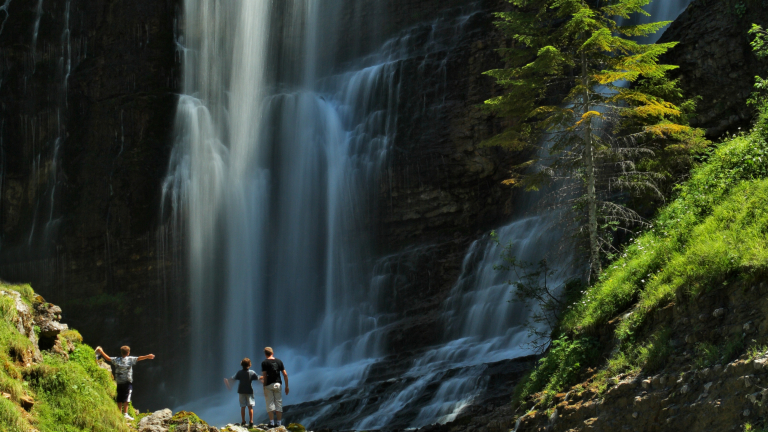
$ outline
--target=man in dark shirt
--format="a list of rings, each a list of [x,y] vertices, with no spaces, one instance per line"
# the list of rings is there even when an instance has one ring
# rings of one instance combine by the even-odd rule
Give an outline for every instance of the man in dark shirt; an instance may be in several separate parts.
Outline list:
[[[227,388],[231,390],[231,384],[235,381],[239,381],[238,388],[239,400],[241,408],[242,427],[246,425],[245,418],[245,409],[248,408],[250,422],[248,427],[253,428],[253,408],[255,404],[253,389],[251,383],[257,380],[262,380],[255,371],[250,370],[251,362],[249,358],[244,358],[241,362],[242,369],[230,378],[224,380]]]
[[[267,347],[263,350],[267,358],[262,363],[262,379],[268,415],[270,420],[270,426],[281,426],[282,414],[282,398],[281,391],[282,383],[280,373],[285,379],[285,394],[289,395],[288,375],[281,360],[275,358],[272,348]],[[275,416],[278,422],[275,425]]]

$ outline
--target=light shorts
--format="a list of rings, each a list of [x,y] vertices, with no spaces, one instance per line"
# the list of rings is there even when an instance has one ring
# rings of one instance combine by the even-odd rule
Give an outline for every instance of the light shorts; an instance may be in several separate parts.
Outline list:
[[[255,406],[255,399],[253,394],[239,394],[239,399],[240,407],[251,407]]]
[[[266,407],[268,412],[276,411],[278,412],[282,412],[282,404],[281,383],[273,383],[264,387],[264,394],[266,402]]]

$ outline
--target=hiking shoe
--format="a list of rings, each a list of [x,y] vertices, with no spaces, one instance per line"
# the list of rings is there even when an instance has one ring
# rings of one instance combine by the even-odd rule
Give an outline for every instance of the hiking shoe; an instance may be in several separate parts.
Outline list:
[[[247,423],[244,421],[240,424],[240,426],[245,427]]]
[[[254,424],[252,422],[248,424],[248,429],[250,429],[254,428]]]
[[[135,419],[128,414],[126,413],[125,412],[124,417],[125,419],[129,421],[133,421]]]

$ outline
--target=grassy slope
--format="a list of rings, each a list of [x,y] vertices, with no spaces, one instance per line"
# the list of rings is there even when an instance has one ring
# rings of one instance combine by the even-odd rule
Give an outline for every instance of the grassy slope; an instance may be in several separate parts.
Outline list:
[[[660,212],[651,229],[637,238],[604,273],[596,284],[584,292],[582,298],[568,308],[561,321],[561,335],[535,371],[517,390],[517,401],[537,392],[546,405],[553,395],[576,383],[585,367],[599,364],[599,358],[595,357],[597,339],[591,336],[609,321],[622,315],[615,332],[621,348],[601,365],[597,376],[604,379],[619,373],[654,369],[663,363],[669,335],[662,332],[648,335],[643,326],[649,314],[675,300],[688,301],[703,291],[740,279],[753,279],[768,273],[768,180],[768,121],[764,114],[753,131],[724,142],[713,151],[707,162],[693,172],[690,179],[679,188],[676,199]]]
[[[43,362],[26,367],[22,362],[20,354],[32,348],[31,342],[17,331],[12,321],[17,313],[12,298],[0,295],[0,392],[11,394],[11,399],[0,398],[0,432],[25,432],[35,430],[44,432],[127,431],[126,422],[120,415],[114,403],[115,385],[109,373],[99,368],[95,362],[92,348],[82,343],[82,339],[77,332],[71,331],[59,336],[73,342],[76,348],[68,361],[58,355],[43,352]],[[30,286],[16,286],[0,285],[0,290],[14,290],[20,292],[25,302],[32,304],[34,294]],[[29,414],[21,408],[19,399],[24,396],[31,396],[35,401],[34,407]]]

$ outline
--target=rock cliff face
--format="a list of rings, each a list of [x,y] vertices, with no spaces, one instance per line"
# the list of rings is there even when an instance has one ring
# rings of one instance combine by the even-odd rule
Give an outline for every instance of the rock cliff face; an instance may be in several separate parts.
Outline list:
[[[768,64],[758,59],[752,52],[748,31],[753,23],[765,26],[768,22],[768,10],[754,2],[734,2],[711,0],[695,0],[664,34],[660,42],[678,41],[679,45],[670,51],[664,61],[681,66],[677,73],[681,78],[681,86],[688,96],[701,96],[696,115],[692,122],[693,126],[705,128],[710,137],[716,138],[727,132],[736,133],[739,127],[746,129],[752,117],[752,111],[745,103],[753,89],[755,75],[765,76]]]
[[[482,12],[470,16],[464,26],[467,37],[450,52],[413,60],[404,64],[403,75],[416,78],[403,81],[402,94],[410,96],[401,100],[394,158],[382,181],[380,212],[382,216],[381,240],[385,250],[397,249],[405,245],[472,237],[505,219],[513,209],[514,195],[510,189],[502,186],[508,167],[521,157],[495,149],[479,148],[480,143],[500,131],[501,126],[479,107],[497,91],[491,78],[483,75],[484,71],[503,66],[495,49],[503,44],[503,39],[493,26],[491,12],[506,8],[504,1],[485,1],[472,4],[471,8]],[[417,17],[429,16],[428,7],[402,6]]]
[[[172,344],[175,339],[162,340],[163,328],[178,334],[178,328],[169,328],[166,318],[169,285],[164,284],[162,267],[170,264],[159,259],[155,229],[158,225],[160,185],[165,172],[172,143],[172,130],[180,71],[174,38],[174,24],[177,12],[175,1],[132,2],[63,0],[9,1],[0,13],[0,116],[0,278],[34,283],[46,297],[67,307],[66,321],[77,323],[89,339],[110,347],[137,343],[141,348],[166,353],[160,343]]]

